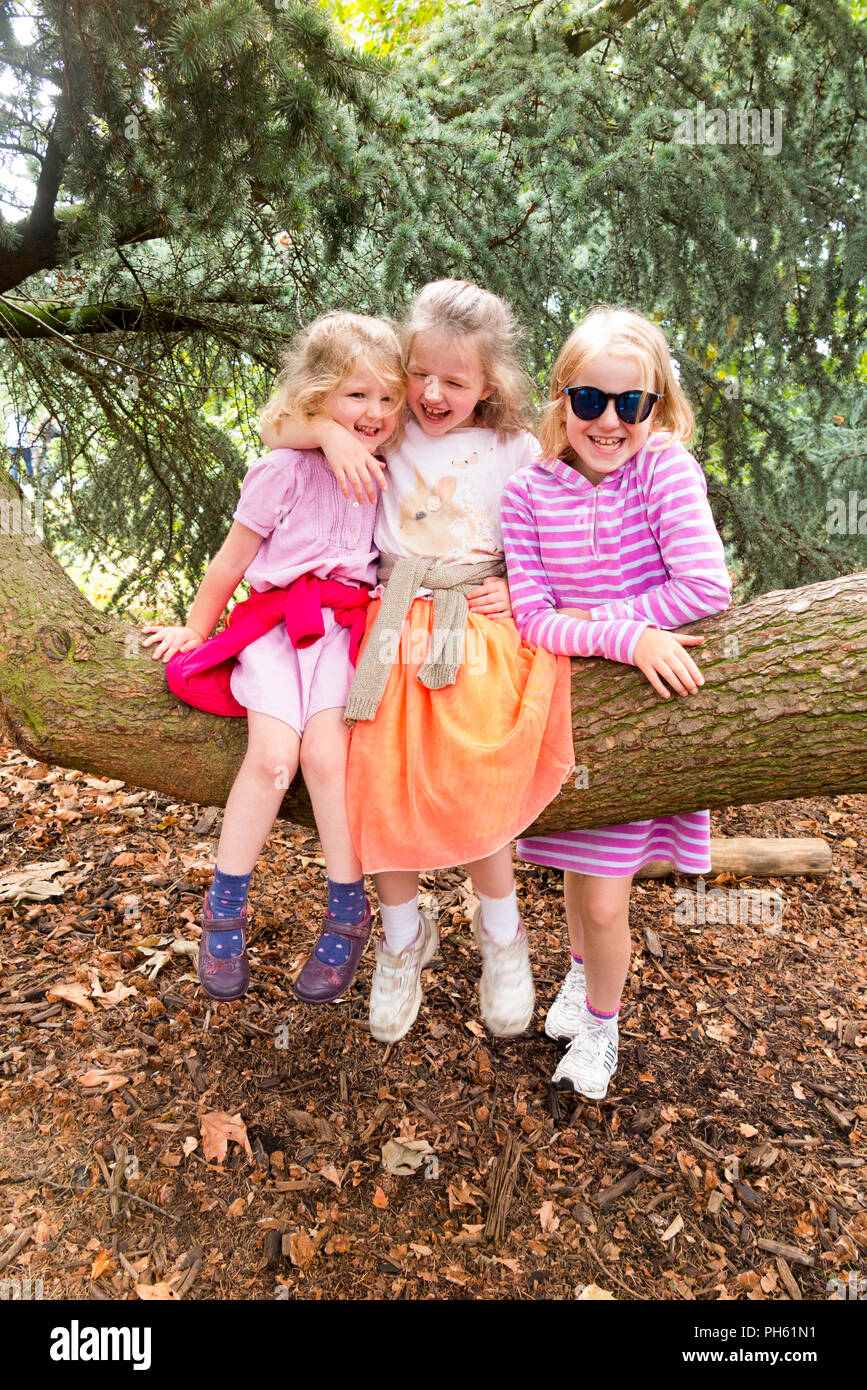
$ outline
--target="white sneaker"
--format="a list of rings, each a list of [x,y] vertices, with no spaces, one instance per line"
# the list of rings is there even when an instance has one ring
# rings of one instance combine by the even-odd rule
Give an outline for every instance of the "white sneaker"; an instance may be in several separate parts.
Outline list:
[[[583,964],[572,962],[555,999],[550,1007],[545,1020],[545,1032],[548,1037],[558,1042],[570,1042],[574,1037],[585,1011],[586,981]]]
[[[616,1022],[597,1021],[585,1014],[576,1034],[553,1075],[552,1083],[559,1088],[571,1090],[593,1100],[601,1100],[606,1096],[610,1080],[617,1068],[618,1050],[618,1030]]]
[[[483,966],[479,989],[481,1013],[486,1025],[494,1036],[508,1037],[523,1034],[531,1021],[535,1003],[535,996],[527,935],[521,921],[518,934],[508,945],[499,943],[485,933],[481,924],[481,907],[477,904],[472,921],[473,933],[482,957]]]
[[[421,971],[437,952],[439,945],[439,933],[435,914],[419,909],[420,929],[416,940],[398,954],[389,953],[382,937],[378,943],[375,954],[375,970],[371,986],[369,1009],[370,1033],[378,1041],[390,1043],[399,1040],[409,1031],[417,1016],[423,997]]]

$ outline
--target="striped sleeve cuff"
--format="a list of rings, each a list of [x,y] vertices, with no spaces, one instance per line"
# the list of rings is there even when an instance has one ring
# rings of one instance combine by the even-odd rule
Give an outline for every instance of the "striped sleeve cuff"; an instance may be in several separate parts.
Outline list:
[[[648,622],[623,618],[597,621],[581,620],[558,614],[551,609],[543,614],[536,614],[522,623],[524,639],[536,645],[542,646],[556,654],[574,657],[601,657],[624,664],[632,664],[635,647]]]

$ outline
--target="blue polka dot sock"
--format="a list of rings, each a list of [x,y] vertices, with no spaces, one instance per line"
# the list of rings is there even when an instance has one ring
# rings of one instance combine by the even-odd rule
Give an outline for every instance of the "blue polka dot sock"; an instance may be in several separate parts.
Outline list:
[[[224,873],[216,868],[212,886],[209,892],[208,905],[213,918],[217,920],[242,916],[253,872],[245,875],[232,875]],[[211,954],[218,958],[231,958],[241,955],[244,949],[244,935],[243,930],[213,934],[210,940]]]
[[[340,883],[327,879],[328,902],[327,915],[341,923],[357,924],[364,920],[367,909],[363,877],[352,883]],[[324,931],[315,951],[316,958],[330,965],[343,965],[349,957],[352,948],[351,942],[337,934]]]

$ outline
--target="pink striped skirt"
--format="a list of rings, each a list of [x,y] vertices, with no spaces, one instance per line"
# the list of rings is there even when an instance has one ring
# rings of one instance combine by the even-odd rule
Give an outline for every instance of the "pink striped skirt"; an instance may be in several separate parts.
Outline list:
[[[625,877],[633,874],[645,864],[654,860],[670,860],[680,872],[702,874],[710,872],[710,814],[706,810],[661,817],[610,827],[562,832],[557,834],[517,839],[518,856],[527,861],[587,875],[603,877]]]

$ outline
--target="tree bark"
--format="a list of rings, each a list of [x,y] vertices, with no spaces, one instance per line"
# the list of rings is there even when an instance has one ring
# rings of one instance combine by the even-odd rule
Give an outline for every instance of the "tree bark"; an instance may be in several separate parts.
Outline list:
[[[145,305],[102,304],[78,308],[49,303],[17,305],[7,298],[0,306],[0,339],[56,339],[60,336],[71,339],[90,335],[117,332],[126,334],[179,333],[213,333],[237,330],[238,324],[177,311],[170,306],[151,300]],[[210,304],[232,307],[239,302],[227,296],[198,301],[203,305]],[[262,296],[249,296],[242,305],[260,305],[267,302]]]
[[[0,294],[20,286],[32,275],[42,270],[68,265],[87,247],[92,236],[92,226],[86,211],[72,212],[66,207],[57,210],[52,222],[42,212],[39,229],[32,225],[30,215],[12,226],[13,237],[0,247]],[[139,225],[127,228],[116,228],[112,241],[114,249],[136,244],[166,235],[164,227]]]
[[[201,317],[183,314],[157,304],[144,306],[126,305],[94,305],[80,309],[58,305],[22,305],[20,309],[8,301],[0,306],[0,338],[55,339],[59,336],[70,338],[113,332],[140,333],[205,332],[213,329],[213,324]]]
[[[708,638],[697,655],[707,683],[695,697],[660,699],[636,669],[602,660],[573,661],[572,703],[577,772],[533,826],[534,833],[617,824],[657,815],[809,795],[867,791],[867,572],[769,595],[691,627]],[[39,760],[111,777],[205,805],[224,805],[246,746],[246,721],[208,716],[180,704],[167,690],[163,668],[140,643],[137,628],[95,611],[40,542],[38,511],[0,474],[0,716],[12,743]],[[281,814],[303,824],[313,824],[309,799],[299,776],[285,797]]]
[[[573,57],[581,57],[601,42],[619,27],[626,25],[652,4],[654,0],[618,0],[618,3],[608,4],[603,0],[589,11],[587,17],[595,21],[590,27],[569,32],[564,35],[564,42],[567,49]]]

